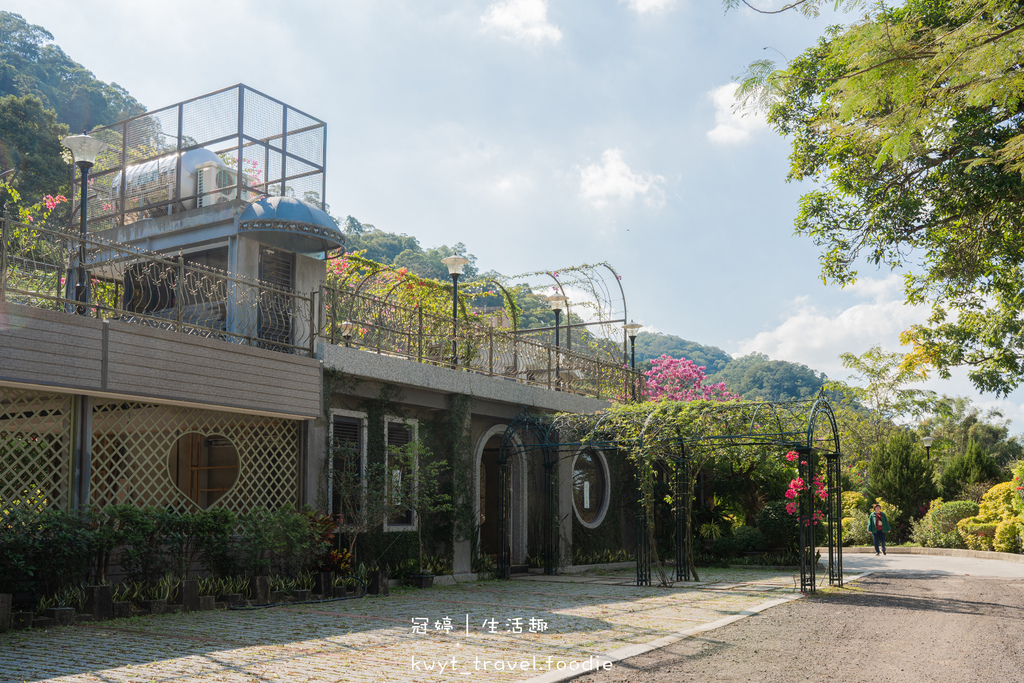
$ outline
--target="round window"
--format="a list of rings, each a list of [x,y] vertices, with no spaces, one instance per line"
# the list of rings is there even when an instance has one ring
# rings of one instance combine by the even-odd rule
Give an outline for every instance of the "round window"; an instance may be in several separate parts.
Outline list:
[[[232,487],[238,478],[239,460],[235,446],[229,439],[221,435],[205,435],[194,432],[188,432],[180,436],[172,447],[168,457],[168,465],[171,478],[177,488],[202,509],[206,509],[224,496]]]
[[[594,451],[583,451],[576,455],[573,466],[573,496],[574,508],[578,519],[585,526],[593,528],[601,523],[605,514],[608,502],[609,490],[607,467],[602,455]]]

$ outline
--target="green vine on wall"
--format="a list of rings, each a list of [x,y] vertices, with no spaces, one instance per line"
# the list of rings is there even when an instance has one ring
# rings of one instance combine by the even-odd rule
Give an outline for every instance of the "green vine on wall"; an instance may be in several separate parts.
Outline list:
[[[439,434],[439,440],[443,439],[446,449],[449,454],[452,474],[454,510],[453,517],[455,540],[461,542],[474,538],[476,527],[472,495],[473,483],[473,448],[470,415],[471,417],[472,397],[462,394],[449,394],[448,399],[448,411],[443,422],[443,434]]]

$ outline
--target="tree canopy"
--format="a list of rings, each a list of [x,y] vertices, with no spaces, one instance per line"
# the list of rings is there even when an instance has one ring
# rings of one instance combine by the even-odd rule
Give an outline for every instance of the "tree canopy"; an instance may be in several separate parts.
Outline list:
[[[944,378],[954,366],[969,366],[971,381],[981,390],[1007,394],[1024,380],[1024,322],[1018,314],[1024,302],[1024,182],[1024,89],[1019,56],[1024,35],[1024,6],[1008,0],[909,0],[901,6],[872,5],[861,20],[848,27],[831,27],[818,43],[780,69],[768,61],[755,62],[740,91],[741,96],[761,99],[773,128],[792,139],[790,180],[814,182],[815,187],[802,196],[795,229],[820,245],[823,278],[842,284],[853,283],[862,262],[904,270],[907,302],[932,305],[930,320],[907,330],[902,340],[913,345],[907,367],[934,366]],[[805,0],[786,6],[813,13],[822,2]]]
[[[782,401],[811,398],[822,388],[826,380],[825,374],[817,372],[802,364],[779,360],[772,360],[766,354],[755,353],[732,359],[719,371],[712,375],[712,381],[724,382],[734,392],[746,400]]]
[[[45,28],[27,23],[19,14],[0,11],[0,95],[34,95],[42,101],[44,106],[56,112],[57,120],[76,132],[111,123],[131,115],[144,113],[145,108],[117,83],[108,84],[95,78],[93,74],[71,58],[53,43],[54,38]]]
[[[892,504],[899,510],[901,519],[912,517],[919,518],[927,508],[928,503],[936,494],[931,463],[926,460],[923,449],[912,434],[904,430],[896,430],[890,436],[884,448],[879,450],[871,460],[869,467],[869,488],[873,494]]]
[[[464,279],[471,279],[477,274],[476,257],[467,253],[465,245],[460,242],[451,247],[444,245],[427,249],[423,249],[416,237],[384,231],[371,224],[363,224],[352,216],[348,216],[344,223],[347,251],[352,252],[361,252],[363,257],[381,264],[404,268],[421,277],[444,281],[449,279],[447,267],[442,263],[442,259],[454,255],[463,256],[471,262],[464,269]]]
[[[720,372],[733,358],[727,353],[718,347],[703,345],[697,342],[689,341],[675,335],[655,332],[641,331],[637,336],[635,344],[638,367],[643,363],[664,355],[691,360],[698,366],[703,366],[710,375]]]
[[[0,171],[14,169],[15,173],[5,179],[20,195],[24,204],[32,204],[48,194],[69,193],[72,167],[63,157],[63,148],[60,139],[69,133],[67,126],[58,122],[53,111],[45,109],[41,100],[31,95],[20,97],[10,95],[0,97]],[[4,186],[0,186],[0,204],[11,200],[14,196]]]

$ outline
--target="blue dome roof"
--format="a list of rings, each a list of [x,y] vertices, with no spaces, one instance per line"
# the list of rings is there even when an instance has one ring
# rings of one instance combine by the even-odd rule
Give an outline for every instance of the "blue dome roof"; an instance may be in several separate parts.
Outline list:
[[[313,254],[343,247],[345,243],[343,233],[328,214],[316,206],[293,197],[271,196],[259,200],[246,207],[239,219],[239,232],[266,244],[301,254]]]

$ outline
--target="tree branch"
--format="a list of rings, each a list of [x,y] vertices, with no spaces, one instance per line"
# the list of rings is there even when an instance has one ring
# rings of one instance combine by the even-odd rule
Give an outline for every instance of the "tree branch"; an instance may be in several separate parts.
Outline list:
[[[752,5],[746,0],[742,0],[744,5],[745,5],[750,9],[758,13],[769,15],[782,13],[809,2],[811,0],[796,0],[796,1],[786,5],[778,10],[762,10]]]

